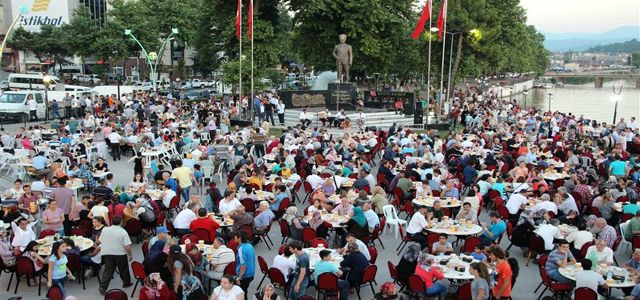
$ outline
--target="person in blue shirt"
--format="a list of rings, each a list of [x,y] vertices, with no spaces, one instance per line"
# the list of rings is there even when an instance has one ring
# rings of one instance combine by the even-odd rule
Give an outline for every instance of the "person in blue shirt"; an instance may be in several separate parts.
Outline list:
[[[282,200],[288,197],[287,189],[285,185],[281,185],[278,187],[278,191],[274,197],[274,199],[270,200],[270,203],[269,208],[273,211],[278,211]]]
[[[253,247],[249,240],[248,235],[245,231],[239,231],[234,235],[234,239],[239,245],[237,249],[236,264],[236,282],[242,289],[246,295],[248,292],[248,288],[255,275],[255,260],[256,262],[255,252]]]
[[[627,172],[627,167],[625,162],[621,160],[620,156],[616,156],[614,161],[609,164],[609,172],[610,174],[619,178],[625,176]]]
[[[471,164],[466,165],[463,170],[464,182],[465,185],[470,185],[474,183],[478,174],[478,171],[474,168],[473,163],[469,163]]]
[[[500,192],[500,197],[504,198],[505,194],[505,187],[506,187],[501,177],[499,177],[495,180],[497,181],[493,184],[492,184],[491,188]]]
[[[315,266],[315,270],[314,274],[316,283],[318,283],[318,279],[319,275],[326,273],[331,273],[335,274],[338,278],[342,277],[343,273],[334,262],[331,261],[331,250],[321,250],[319,254],[321,261],[317,262]],[[348,299],[349,295],[349,284],[346,280],[338,279],[338,286],[340,289],[340,299],[344,300]]]
[[[496,242],[501,235],[505,232],[507,227],[505,221],[501,220],[500,216],[497,212],[493,211],[489,213],[489,215],[491,222],[489,225],[485,224],[482,225],[481,237],[481,241],[480,245],[488,246]]]
[[[44,156],[44,152],[40,151],[34,158],[33,156],[32,163],[33,167],[37,170],[40,171],[45,169],[49,162],[48,158]]]
[[[443,191],[442,195],[445,197],[449,197],[459,199],[460,197],[459,190],[453,185],[453,181],[451,180],[447,180],[446,185],[446,187]]]
[[[194,176],[197,182],[200,182],[200,177],[201,179],[204,175],[199,164],[195,164],[194,167]]]
[[[473,252],[469,255],[473,257],[473,258],[482,262],[486,262],[487,260],[487,256],[484,252],[485,247],[482,245],[476,245]]]

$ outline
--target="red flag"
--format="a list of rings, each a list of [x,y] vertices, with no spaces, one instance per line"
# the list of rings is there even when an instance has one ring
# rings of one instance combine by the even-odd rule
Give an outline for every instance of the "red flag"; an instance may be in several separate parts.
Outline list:
[[[444,29],[446,21],[446,20],[447,0],[443,0],[442,6],[437,21],[436,25],[439,29],[438,34],[439,39],[442,39],[442,37],[444,33]]]
[[[252,38],[253,28],[253,0],[250,0],[249,12],[248,21],[248,37],[251,38]]]
[[[427,1],[421,15],[411,36],[413,40],[414,39],[417,39],[424,32],[424,28],[425,24],[430,18],[431,14],[430,9],[430,1],[432,0],[427,0]]]
[[[241,12],[242,8],[242,4],[241,0],[238,0],[237,9],[237,13],[235,22],[236,32],[236,36],[239,40],[240,39],[241,33],[241,19],[242,17]]]

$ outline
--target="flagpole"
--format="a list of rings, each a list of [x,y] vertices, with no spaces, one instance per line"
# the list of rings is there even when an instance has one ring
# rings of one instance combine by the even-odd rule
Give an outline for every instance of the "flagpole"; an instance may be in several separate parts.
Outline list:
[[[239,30],[239,97],[237,103],[242,103],[242,38],[243,40],[242,31],[242,1],[240,0],[239,11],[239,25],[240,23]]]
[[[442,52],[442,61],[441,65],[440,82],[440,105],[444,105],[444,100],[442,95],[444,91],[443,90],[444,68],[445,54],[446,36],[446,26],[447,28],[446,21],[447,17],[448,5],[447,0],[443,0],[444,2],[444,19],[443,17],[444,26],[442,34],[443,35]]]
[[[254,40],[253,35],[254,37],[253,26],[254,21],[253,18],[253,13],[254,9],[253,4],[253,0],[250,0],[250,4],[251,8],[250,9],[251,15],[249,16],[251,19],[251,30],[250,28],[251,36],[251,88],[251,98],[250,102],[254,101],[255,96],[254,85]],[[252,114],[252,116],[252,123],[254,119]]]
[[[428,0],[430,18],[429,19],[429,27],[428,32],[429,36],[428,49],[428,70],[427,91],[427,124],[429,124],[429,107],[430,103],[431,75],[431,51],[432,30],[431,32],[432,24],[432,20],[431,16],[432,12],[432,1]]]

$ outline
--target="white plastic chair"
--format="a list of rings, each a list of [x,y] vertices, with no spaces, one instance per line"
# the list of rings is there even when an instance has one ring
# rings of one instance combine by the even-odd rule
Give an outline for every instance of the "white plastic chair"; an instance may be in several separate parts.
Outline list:
[[[200,133],[200,138],[202,141],[206,141],[209,142],[210,140],[210,136],[209,132],[204,131]]]
[[[217,171],[216,172],[212,177],[212,181],[216,175],[219,176],[221,184],[222,182],[222,180],[224,173],[223,173],[226,162],[222,161],[224,162],[220,164]]]
[[[209,181],[213,181],[214,168],[209,166],[202,166],[201,169],[203,176],[204,179],[208,179]]]
[[[395,233],[395,237],[397,240],[398,236],[398,226],[403,226],[407,224],[407,220],[403,220],[398,217],[397,212],[394,206],[392,205],[386,205],[384,206],[383,207],[383,213],[386,219],[386,224],[389,225],[393,225],[393,230]],[[384,231],[386,228],[383,231],[384,234]]]
[[[624,237],[626,231],[629,223],[629,220],[625,222],[620,224],[620,228],[621,236],[623,236],[622,240],[621,238],[621,246],[619,247],[618,248],[618,253],[619,255],[622,248],[622,245],[625,245],[627,248],[627,250],[629,246],[632,246],[632,243],[626,240]]]

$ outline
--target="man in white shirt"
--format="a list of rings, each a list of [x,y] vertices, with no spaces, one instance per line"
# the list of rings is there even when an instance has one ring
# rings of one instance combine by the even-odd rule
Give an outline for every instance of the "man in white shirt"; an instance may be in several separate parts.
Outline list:
[[[273,262],[272,267],[279,269],[283,274],[284,278],[288,278],[288,275],[295,269],[296,265],[296,261],[291,259],[290,258],[292,254],[288,247],[285,247],[284,252],[283,254],[275,256]]]
[[[535,205],[533,209],[534,212],[537,212],[543,209],[549,212],[549,211],[552,212],[557,215],[558,210],[556,205],[554,202],[550,201],[550,198],[548,194],[544,194],[541,198],[542,201],[536,204]]]
[[[347,233],[345,236],[346,242],[345,246],[341,248],[336,249],[337,252],[341,254],[346,253],[348,244],[353,243],[357,245],[359,252],[361,252],[369,261],[371,258],[370,253],[366,244],[360,240],[356,238],[354,234],[352,233]]]
[[[306,180],[311,186],[314,190],[324,183],[324,181],[321,177],[317,175],[317,171],[315,170],[314,169],[313,174],[307,176]]]
[[[608,247],[605,241],[601,239],[597,239],[595,245],[589,247],[586,254],[585,258],[590,259],[591,256],[596,255],[598,264],[602,264],[613,265],[614,261],[614,253],[612,249]]]
[[[32,121],[35,119],[36,122],[38,120],[37,113],[37,103],[34,99],[32,95],[29,95],[28,98],[27,103],[26,103],[29,109],[30,120]]]
[[[428,227],[429,223],[426,218],[427,208],[426,206],[420,206],[417,212],[415,212],[408,224],[407,229],[407,233],[412,239],[420,244],[422,249],[427,246],[427,237],[422,231]]]
[[[222,238],[218,237],[214,240],[213,246],[215,250],[212,253],[210,257],[209,263],[212,269],[207,272],[207,276],[212,279],[216,280],[220,280],[224,274],[224,270],[228,264],[235,261],[235,253],[230,248],[226,247]]]
[[[581,231],[577,231],[573,232],[566,237],[566,239],[569,243],[573,243],[572,252],[574,255],[580,252],[583,245],[589,242],[593,241],[593,235],[591,232],[584,230],[579,230]]]
[[[558,227],[559,223],[558,219],[553,219],[549,221],[549,224],[543,224],[538,227],[534,232],[539,235],[544,240],[545,244],[545,250],[553,250],[554,246],[554,238],[562,239],[563,237]]]
[[[33,226],[37,223],[38,219],[31,223],[23,217],[18,218],[20,219],[15,220],[11,223],[11,227],[13,231],[13,241],[11,242],[11,246],[20,248],[22,250],[32,241],[36,240],[36,236],[33,230]]]
[[[512,194],[505,205],[509,212],[510,216],[510,218],[516,220],[519,218],[520,210],[525,206],[528,201],[526,196],[523,194],[527,192],[523,190],[522,190],[518,193],[516,193]]]
[[[583,270],[578,270],[575,274],[576,284],[575,288],[588,287],[598,294],[598,288],[609,289],[602,275],[592,270],[592,261],[588,259],[584,259],[580,261]],[[603,299],[601,295],[597,299]]]
[[[108,137],[110,144],[112,159],[113,157],[114,161],[119,160],[120,160],[121,156],[120,147],[120,143],[122,139],[122,137],[115,129]]]
[[[306,127],[309,126],[312,122],[310,115],[307,113],[307,109],[303,109],[299,116],[299,119],[302,125],[302,126]]]
[[[380,225],[380,221],[378,215],[372,210],[370,202],[367,202],[362,205],[362,209],[365,216],[367,220],[367,223],[369,227],[369,231],[372,232],[375,230],[376,225]]]
[[[198,204],[190,202],[187,206],[187,208],[181,211],[175,218],[173,222],[176,236],[180,238],[184,235],[190,233],[190,226],[191,222],[197,218],[196,212],[200,206]]]

